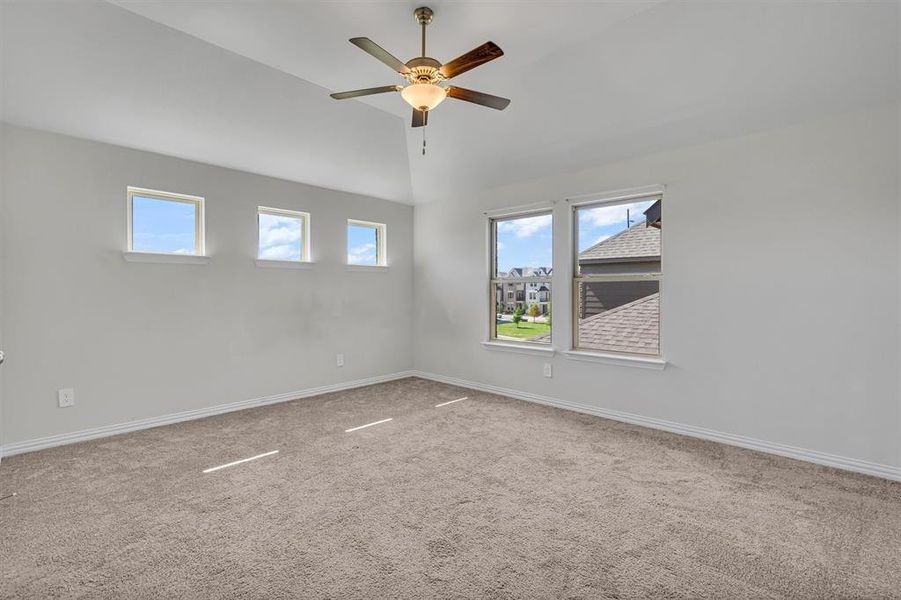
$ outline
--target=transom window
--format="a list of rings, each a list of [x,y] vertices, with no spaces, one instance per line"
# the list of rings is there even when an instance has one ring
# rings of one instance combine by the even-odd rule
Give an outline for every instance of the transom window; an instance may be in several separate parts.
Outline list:
[[[387,266],[386,224],[349,219],[347,223],[347,264],[362,266]]]
[[[573,348],[581,350],[656,356],[660,354],[660,287],[662,276],[661,261],[662,195],[653,195],[601,203],[581,204],[574,207],[574,239],[576,243],[573,288]]]
[[[304,262],[310,262],[310,217],[308,213],[264,207],[258,207],[258,258],[265,260]]]
[[[550,344],[552,328],[552,305],[551,292],[553,233],[553,218],[550,210],[490,219],[491,255],[489,339],[503,341],[542,344]]]
[[[204,252],[204,199],[200,197],[131,187],[127,187],[127,248],[129,252],[190,255],[202,256]]]

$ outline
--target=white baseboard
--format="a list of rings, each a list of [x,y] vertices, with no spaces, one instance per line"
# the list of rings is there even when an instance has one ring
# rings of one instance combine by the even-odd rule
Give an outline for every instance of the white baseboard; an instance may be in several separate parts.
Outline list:
[[[595,407],[535,394],[427,372],[412,370],[391,374],[274,395],[144,419],[8,444],[0,448],[0,457],[12,455],[196,419],[235,411],[381,383],[413,376],[448,384],[588,414],[610,419],[777,455],[897,481],[901,481],[901,468],[797,447],[634,414]]]
[[[413,376],[412,370],[312,388],[197,409],[161,416],[142,419],[116,424],[7,444],[0,448],[0,457],[7,456],[109,436],[197,419],[255,407],[309,397],[396,380]]]
[[[782,444],[639,415],[595,407],[540,395],[456,378],[422,371],[412,371],[413,376],[448,384],[588,414],[619,421],[754,450],[827,466],[897,481],[901,481],[901,468]]]

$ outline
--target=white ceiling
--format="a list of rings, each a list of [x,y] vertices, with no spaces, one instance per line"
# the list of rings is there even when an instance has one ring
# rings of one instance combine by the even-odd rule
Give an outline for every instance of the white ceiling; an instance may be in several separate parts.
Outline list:
[[[5,120],[331,187],[409,202],[563,172],[685,144],[758,130],[900,97],[897,3],[541,2],[429,3],[436,15],[429,32],[429,54],[444,62],[489,39],[503,47],[506,56],[456,78],[454,84],[512,98],[511,106],[503,113],[450,99],[434,111],[427,129],[429,155],[421,157],[421,131],[409,129],[410,110],[396,94],[339,102],[328,99],[327,92],[401,82],[391,70],[347,42],[348,37],[368,36],[404,61],[418,53],[418,30],[411,13],[420,2],[119,2],[117,6],[99,4],[3,5]]]

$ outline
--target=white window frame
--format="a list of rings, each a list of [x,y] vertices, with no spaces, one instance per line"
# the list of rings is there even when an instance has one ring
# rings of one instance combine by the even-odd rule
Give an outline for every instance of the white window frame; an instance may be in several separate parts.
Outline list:
[[[345,230],[345,259],[347,266],[350,270],[382,269],[388,267],[387,250],[387,224],[348,218]],[[375,230],[376,234],[376,264],[372,265],[355,263],[349,263],[348,244],[349,239],[348,230],[351,225],[355,226],[371,228]]]
[[[540,207],[514,212],[488,213],[487,223],[488,233],[488,265],[489,269],[488,286],[488,330],[487,341],[482,343],[487,346],[502,346],[514,348],[518,347],[529,351],[536,350],[542,353],[553,353],[554,332],[553,321],[551,327],[551,339],[549,343],[521,340],[514,341],[497,338],[496,324],[497,320],[497,309],[496,286],[507,284],[523,284],[523,298],[522,303],[527,311],[529,283],[546,283],[553,289],[553,276],[539,277],[503,278],[497,277],[497,254],[496,250],[497,242],[497,223],[516,219],[546,215],[551,215],[552,249],[551,268],[554,269],[554,213],[553,206],[540,205]],[[520,301],[516,300],[516,291],[514,287],[514,297],[512,301],[514,305]],[[505,298],[503,302],[505,305],[509,300]]]
[[[269,207],[257,206],[257,264],[260,266],[275,266],[281,263],[286,263],[289,265],[295,265],[299,263],[311,263],[310,214],[306,212],[275,208]],[[260,215],[268,215],[272,216],[293,218],[301,221],[302,238],[301,243],[301,252],[300,259],[278,259],[264,258],[260,256]]]
[[[570,200],[571,219],[571,256],[572,281],[571,286],[571,323],[572,327],[571,348],[567,353],[571,358],[583,359],[611,357],[623,359],[625,364],[634,361],[639,367],[643,361],[653,368],[663,368],[663,311],[663,236],[661,230],[661,270],[654,273],[623,273],[604,275],[581,275],[579,269],[579,211],[584,209],[633,203],[640,200],[663,200],[664,195],[663,186],[650,186],[646,188],[639,188],[589,197],[575,198]],[[581,283],[600,282],[636,281],[637,280],[653,280],[659,282],[658,289],[660,301],[660,312],[658,326],[658,354],[644,354],[620,352],[579,346],[579,306],[580,298],[579,289]]]
[[[127,191],[127,251],[127,255],[143,255],[167,257],[184,257],[205,258],[205,202],[203,197],[128,186]],[[182,254],[167,252],[151,252],[134,250],[133,241],[133,199],[135,195],[158,200],[179,202],[195,205],[195,243],[194,252],[190,254]]]

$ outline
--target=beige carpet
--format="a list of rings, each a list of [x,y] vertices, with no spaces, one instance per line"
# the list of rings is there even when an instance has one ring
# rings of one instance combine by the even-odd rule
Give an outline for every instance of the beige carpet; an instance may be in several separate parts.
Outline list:
[[[0,494],[19,493],[0,503],[0,598],[901,598],[901,485],[793,461],[417,379],[410,379],[3,459],[0,469]],[[204,475],[203,469],[274,450],[280,453]],[[392,421],[350,433],[344,429],[391,417]],[[434,405],[464,396],[470,399],[438,408]]]

